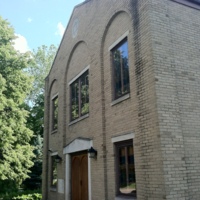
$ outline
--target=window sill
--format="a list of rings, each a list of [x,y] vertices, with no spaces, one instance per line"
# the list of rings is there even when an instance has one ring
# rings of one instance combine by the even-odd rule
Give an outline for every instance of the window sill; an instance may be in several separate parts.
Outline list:
[[[111,106],[113,106],[125,100],[130,98],[130,93],[127,94],[115,100],[111,103]]]
[[[85,114],[85,115],[77,119],[72,121],[72,122],[69,123],[69,126],[74,124],[84,119],[89,117],[89,114]]]
[[[122,195],[115,197],[115,200],[131,200],[129,199],[133,200],[137,200],[137,198],[132,196],[120,196]]]

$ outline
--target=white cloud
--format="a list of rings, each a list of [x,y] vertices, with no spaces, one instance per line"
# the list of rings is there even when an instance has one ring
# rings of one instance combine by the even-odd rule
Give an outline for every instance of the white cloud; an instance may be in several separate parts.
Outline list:
[[[13,45],[15,49],[19,51],[20,53],[24,53],[28,51],[30,51],[30,49],[29,49],[27,41],[25,37],[19,34],[14,34],[18,37],[14,40],[14,45]]]
[[[60,21],[57,25],[57,31],[54,33],[57,35],[63,36],[65,29],[65,28]]]
[[[34,19],[28,18],[27,21],[29,23],[31,23],[33,20]]]

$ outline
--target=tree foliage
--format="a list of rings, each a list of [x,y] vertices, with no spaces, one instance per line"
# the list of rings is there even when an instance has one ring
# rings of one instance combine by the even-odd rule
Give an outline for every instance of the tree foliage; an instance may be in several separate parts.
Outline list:
[[[33,134],[31,130],[26,127],[26,120],[28,116],[28,112],[24,108],[24,102],[26,97],[31,89],[32,81],[31,77],[24,71],[31,62],[30,55],[28,54],[22,54],[15,50],[13,46],[13,41],[15,38],[14,31],[8,22],[0,17],[0,86],[0,182],[11,180],[19,184],[26,178],[30,168],[33,164],[31,160],[34,156],[33,152],[33,148],[29,143],[31,139]],[[6,108],[11,108],[11,110]]]
[[[44,106],[44,96],[45,95],[42,94],[38,95],[33,107],[26,108],[30,110],[30,114],[27,121],[27,126],[34,132],[34,136],[31,141],[31,144],[35,147],[34,151],[35,157],[32,161],[34,162],[34,164],[30,169],[29,178],[26,179],[23,183],[24,187],[27,189],[37,189],[41,188],[41,184],[42,178],[41,180],[42,168],[42,157],[43,137],[43,126]]]
[[[31,93],[28,97],[28,103],[27,108],[30,112],[27,122],[27,126],[34,132],[34,136],[31,142],[32,145],[34,145],[35,149],[34,151],[35,157],[33,161],[35,165],[30,169],[31,171],[29,174],[30,177],[25,180],[23,184],[24,184],[25,188],[31,189],[35,189],[39,188],[41,184],[42,162],[42,146],[43,136],[43,132],[44,102],[44,92],[45,82],[44,80],[48,73],[51,67],[54,58],[56,53],[57,48],[53,44],[49,47],[43,45],[36,50],[37,51],[33,50],[32,55],[34,62],[29,65],[27,72],[34,78],[34,80]]]
[[[33,62],[30,66],[29,64],[28,70],[29,74],[33,76],[34,78],[33,86],[30,95],[28,96],[28,100],[31,105],[32,105],[37,102],[37,99],[40,94],[44,94],[45,81],[44,81],[52,65],[53,60],[55,56],[57,49],[57,47],[53,45],[48,46],[42,45],[40,48],[39,46],[37,50],[33,50],[32,54]]]

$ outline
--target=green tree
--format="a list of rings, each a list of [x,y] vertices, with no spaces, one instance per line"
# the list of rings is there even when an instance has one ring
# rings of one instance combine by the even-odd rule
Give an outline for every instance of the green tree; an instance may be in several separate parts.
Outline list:
[[[50,69],[57,50],[57,47],[54,45],[50,45],[49,47],[45,45],[42,45],[40,48],[39,46],[37,50],[33,50],[32,54],[33,62],[28,68],[28,73],[34,78],[33,85],[30,95],[29,94],[28,99],[30,106],[34,106],[32,105],[37,102],[38,97],[40,94],[44,94],[45,81],[44,80],[48,74]]]
[[[37,49],[37,51],[33,50],[32,54],[33,62],[29,66],[27,71],[34,79],[33,85],[31,93],[28,97],[28,101],[27,110],[31,111],[27,121],[27,125],[34,133],[34,137],[31,142],[32,145],[34,145],[35,149],[34,151],[35,157],[33,161],[35,165],[30,169],[31,171],[29,174],[30,177],[25,180],[23,184],[24,184],[25,188],[31,189],[35,189],[40,187],[41,183],[42,163],[42,150],[43,132],[43,128],[44,106],[44,90],[45,84],[44,80],[48,73],[51,67],[54,58],[56,53],[57,48],[53,44],[49,47],[43,45]]]
[[[27,126],[34,132],[34,136],[31,141],[31,146],[32,144],[35,148],[34,151],[35,157],[32,161],[34,162],[34,164],[30,169],[29,178],[26,179],[23,183],[24,187],[27,189],[37,189],[41,188],[41,184],[42,178],[41,180],[42,168],[42,157],[43,137],[43,126],[44,106],[44,96],[45,95],[41,94],[37,96],[37,98],[34,103],[33,107],[28,106],[28,108],[27,108],[30,112],[30,114],[27,121]]]
[[[1,109],[0,118],[0,186],[5,184],[5,182],[12,182],[19,185],[24,179],[28,177],[29,168],[33,165],[32,158],[34,157],[33,150],[34,149],[30,144],[31,139],[33,134],[31,130],[26,127],[26,120],[28,116],[28,112],[24,108],[24,102],[27,95],[30,91],[32,83],[32,79],[25,71],[31,60],[30,54],[22,54],[15,50],[13,46],[13,40],[15,39],[14,30],[8,22],[0,17],[0,86],[0,111]],[[3,189],[0,187],[0,191]]]

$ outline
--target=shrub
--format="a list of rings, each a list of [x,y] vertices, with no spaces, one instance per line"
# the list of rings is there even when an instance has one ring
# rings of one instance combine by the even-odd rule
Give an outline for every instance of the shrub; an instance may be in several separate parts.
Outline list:
[[[33,193],[35,194],[22,195],[22,196],[13,197],[12,200],[41,200],[42,199],[42,195],[37,193]]]
[[[2,194],[0,194],[0,200],[41,200],[42,198],[42,193],[41,195],[40,191],[17,191],[19,192],[14,192]]]

